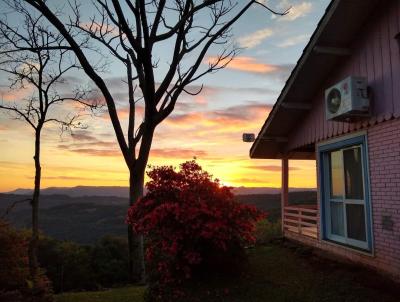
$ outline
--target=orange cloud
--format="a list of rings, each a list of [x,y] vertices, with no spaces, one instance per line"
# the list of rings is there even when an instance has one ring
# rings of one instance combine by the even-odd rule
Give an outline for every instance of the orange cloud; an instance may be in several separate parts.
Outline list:
[[[151,156],[163,158],[173,158],[186,159],[190,159],[194,157],[203,157],[207,156],[207,152],[202,150],[185,149],[173,148],[171,149],[152,149],[151,152]]]
[[[196,157],[206,157],[208,153],[202,150],[184,149],[151,149],[151,157],[162,158],[189,159]],[[92,156],[105,157],[121,157],[122,155],[119,150],[112,149],[106,150],[107,149],[84,148],[77,148],[75,149],[65,145],[60,145],[59,148],[67,150],[71,152]]]
[[[165,124],[174,126],[177,125],[183,127],[192,127],[197,123],[202,122],[205,118],[204,113],[196,112],[192,112],[194,113],[189,113],[173,115],[169,117],[165,120]]]
[[[204,105],[207,104],[207,100],[205,96],[200,94],[200,95],[195,96],[195,99],[194,97],[196,104]]]
[[[281,172],[281,166],[277,165],[260,165],[256,166],[246,166],[246,168],[254,170],[269,172]],[[299,168],[295,167],[289,167],[290,170],[299,170]]]
[[[65,150],[76,153],[88,155],[92,156],[109,157],[114,157],[123,156],[119,150],[117,142],[102,141],[82,131],[82,133],[74,134],[73,138],[75,143],[63,144],[58,145],[58,149]]]
[[[232,61],[227,63],[231,59],[227,58],[218,63],[221,66],[228,63],[226,67],[226,68],[236,70],[247,72],[265,74],[274,72],[279,71],[279,66],[258,62],[255,58],[242,56],[237,56],[239,57],[234,57]],[[210,56],[206,59],[206,63],[211,64],[215,64],[218,58],[217,56]]]
[[[118,150],[101,150],[89,148],[82,148],[78,149],[73,149],[68,151],[92,156],[107,157],[118,157],[122,156],[121,152]]]
[[[232,181],[233,184],[237,186],[241,186],[243,183],[250,184],[249,187],[256,184],[266,186],[266,185],[271,186],[271,183],[266,180],[261,178],[256,178],[244,177],[242,178],[237,178]],[[275,186],[276,186],[276,184],[272,185]]]
[[[97,138],[92,135],[89,131],[81,130],[80,131],[74,132],[71,135],[74,140],[83,141],[97,141]]]
[[[117,111],[118,116],[120,120],[125,120],[129,118],[129,106],[125,106],[127,107],[118,108]],[[144,108],[145,107],[136,105],[135,111],[136,115],[143,115],[144,113]],[[101,116],[101,118],[107,120],[109,119],[109,115],[108,111],[105,111]]]
[[[117,143],[97,140],[95,141],[90,141],[90,137],[84,137],[84,141],[79,143],[64,144],[58,145],[58,149],[65,150],[76,153],[83,154],[91,156],[110,157],[121,157],[122,155],[118,148]],[[197,150],[186,148],[155,148],[151,150],[151,156],[158,158],[167,158],[186,159],[190,159],[194,157],[205,157],[209,154],[203,150]],[[86,140],[89,138],[89,141]]]
[[[109,148],[113,148],[118,147],[118,144],[114,142],[96,141],[93,142],[79,143],[78,143],[66,145],[59,145],[59,148],[64,149],[68,149],[84,147],[92,147],[96,148],[100,147]]]
[[[173,115],[168,118],[165,123],[168,126],[178,126],[182,128],[196,128],[199,132],[203,127],[207,132],[211,126],[214,132],[231,130],[232,128],[239,129],[243,129],[251,127],[258,127],[261,121],[264,119],[271,109],[271,106],[257,103],[251,103],[247,105],[234,106],[221,110],[201,112],[194,112],[190,113]]]
[[[75,176],[70,176],[59,175],[55,176],[42,176],[42,179],[51,180],[92,180],[96,178],[85,177]],[[33,176],[29,176],[30,179],[34,179],[34,177]]]

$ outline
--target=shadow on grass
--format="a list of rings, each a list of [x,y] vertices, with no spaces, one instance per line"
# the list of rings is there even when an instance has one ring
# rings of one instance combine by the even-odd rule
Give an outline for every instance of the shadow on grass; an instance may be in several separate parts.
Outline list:
[[[249,262],[247,270],[241,275],[231,276],[223,278],[216,276],[209,276],[207,282],[202,282],[190,288],[190,297],[183,301],[277,301],[301,301],[308,302],[313,301],[317,302],[324,301],[340,302],[345,301],[364,301],[396,302],[400,301],[400,286],[375,272],[362,267],[327,259],[325,255],[318,254],[316,250],[284,241],[279,241],[267,245],[248,250],[249,256]]]
[[[284,241],[279,241],[267,245],[249,249],[249,261],[244,272],[239,275],[232,274],[227,277],[209,275],[201,281],[187,288],[187,297],[180,301],[216,301],[220,302],[247,301],[253,302],[264,301],[281,302],[286,301],[303,302],[337,302],[348,301],[355,302],[360,301],[398,302],[400,295],[400,287],[377,273],[358,266],[340,263],[326,258],[316,254],[315,250],[309,249]],[[111,290],[106,292],[65,294],[57,299],[58,302],[101,302],[105,301],[132,302],[143,301],[144,287],[130,287],[128,288]]]

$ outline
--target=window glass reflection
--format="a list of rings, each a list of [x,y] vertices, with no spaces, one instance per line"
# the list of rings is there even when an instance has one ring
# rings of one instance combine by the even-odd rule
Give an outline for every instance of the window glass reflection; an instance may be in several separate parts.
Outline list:
[[[346,199],[355,199],[362,200],[364,197],[364,191],[362,169],[361,147],[355,147],[357,148],[347,149],[343,151],[343,155],[345,178],[345,183]]]
[[[339,149],[339,151],[335,151],[330,153],[330,168],[331,166],[330,173],[330,182],[331,191],[330,189],[331,198],[334,199],[342,199],[343,195],[343,168],[342,153]]]

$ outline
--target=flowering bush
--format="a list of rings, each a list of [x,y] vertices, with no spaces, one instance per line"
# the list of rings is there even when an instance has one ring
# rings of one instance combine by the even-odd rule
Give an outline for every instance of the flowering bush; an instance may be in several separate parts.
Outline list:
[[[253,235],[256,222],[262,219],[264,215],[252,206],[240,204],[236,202],[230,188],[220,185],[219,181],[215,180],[194,161],[182,163],[178,172],[169,166],[157,167],[148,172],[150,180],[147,185],[148,194],[129,209],[127,221],[137,233],[144,235],[146,239],[146,252],[147,272],[150,284],[150,288],[157,292],[157,296],[165,301],[165,290],[173,289],[174,294],[179,294],[179,289],[185,281],[203,272],[216,272],[237,263],[241,262],[239,257],[244,256],[244,246],[254,243],[255,239]]]

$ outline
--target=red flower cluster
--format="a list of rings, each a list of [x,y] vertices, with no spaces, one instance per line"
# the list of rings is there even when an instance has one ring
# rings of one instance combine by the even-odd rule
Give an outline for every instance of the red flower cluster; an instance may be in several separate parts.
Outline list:
[[[232,250],[244,249],[245,245],[253,243],[255,239],[253,235],[256,222],[263,218],[263,214],[254,207],[237,203],[230,188],[220,185],[219,181],[215,180],[194,161],[182,163],[179,172],[175,171],[173,167],[167,166],[153,168],[148,174],[151,180],[147,184],[148,194],[129,209],[127,221],[137,233],[145,235],[146,241],[146,249],[147,271],[150,276],[150,282],[157,282],[160,286],[181,285],[183,281],[192,277],[194,270],[215,255],[231,254]]]

